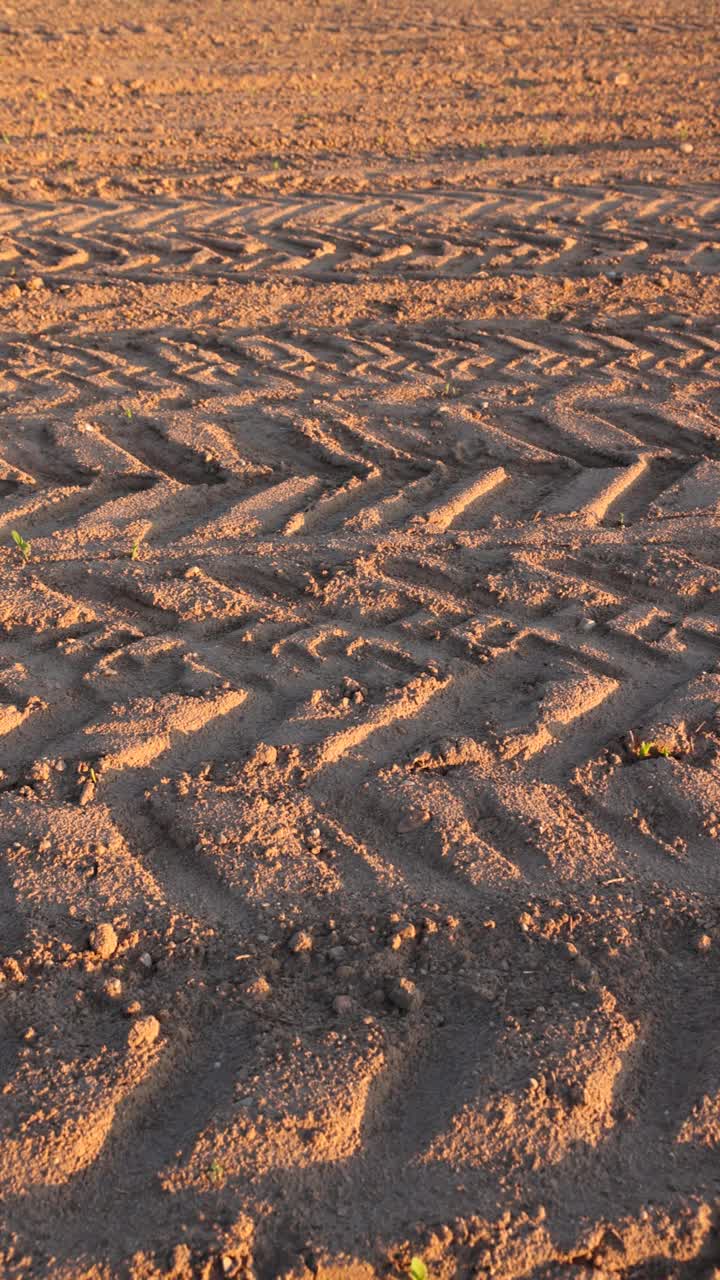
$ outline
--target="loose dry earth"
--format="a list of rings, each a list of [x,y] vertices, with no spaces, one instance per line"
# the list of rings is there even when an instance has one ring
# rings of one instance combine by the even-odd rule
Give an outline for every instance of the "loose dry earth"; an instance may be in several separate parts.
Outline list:
[[[0,3],[0,630],[0,1273],[3,1277],[397,1280],[420,1252],[435,1280],[711,1277],[720,1265],[720,430],[718,30],[714,4],[433,0],[425,5],[165,0]]]

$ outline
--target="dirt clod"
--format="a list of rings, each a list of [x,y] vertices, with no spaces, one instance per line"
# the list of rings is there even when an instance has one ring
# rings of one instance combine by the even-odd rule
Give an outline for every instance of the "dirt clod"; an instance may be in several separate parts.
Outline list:
[[[385,989],[388,1000],[397,1008],[406,1012],[418,1008],[422,1002],[422,994],[414,982],[406,977],[392,978],[386,982]]]
[[[155,1042],[160,1033],[160,1024],[157,1018],[150,1015],[136,1018],[131,1024],[128,1034],[128,1046],[131,1050],[136,1051],[148,1048]]]
[[[297,954],[309,952],[313,949],[313,939],[311,934],[304,930],[300,930],[293,934],[288,942],[288,948],[293,954]]]
[[[104,922],[94,927],[89,937],[89,946],[101,959],[106,960],[112,957],[118,947],[118,936],[112,924]]]

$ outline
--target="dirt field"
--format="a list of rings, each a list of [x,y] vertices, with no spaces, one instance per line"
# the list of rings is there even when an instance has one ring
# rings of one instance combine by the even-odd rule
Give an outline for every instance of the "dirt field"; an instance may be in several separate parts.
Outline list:
[[[401,1280],[418,1254],[434,1280],[698,1280],[720,1276],[720,165],[718,114],[720,12],[714,3],[443,0],[394,4],[227,0],[0,0],[0,1278],[5,1279]]]

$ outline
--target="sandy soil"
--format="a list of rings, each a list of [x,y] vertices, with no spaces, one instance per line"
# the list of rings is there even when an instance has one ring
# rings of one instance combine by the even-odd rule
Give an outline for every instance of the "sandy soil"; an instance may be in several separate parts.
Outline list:
[[[245,0],[19,0],[0,9],[0,1276],[10,1279],[399,1280],[419,1253],[434,1280],[693,1280],[720,1275],[720,444],[718,10],[712,3],[558,2],[249,3]]]

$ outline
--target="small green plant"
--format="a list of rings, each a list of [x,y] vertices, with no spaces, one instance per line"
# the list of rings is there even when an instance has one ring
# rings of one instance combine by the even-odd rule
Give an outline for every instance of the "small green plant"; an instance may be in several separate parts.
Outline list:
[[[670,756],[670,748],[664,744],[653,741],[642,741],[635,746],[635,754],[637,759],[645,760],[645,759],[662,757],[666,758]]]
[[[213,1159],[208,1168],[208,1172],[213,1181],[219,1181],[222,1177],[224,1172],[222,1164],[217,1159]]]
[[[139,558],[140,541],[141,540],[137,539],[132,546],[130,557],[132,561],[137,561]]]
[[[29,560],[31,551],[31,543],[25,539],[23,537],[17,530],[12,530],[11,535],[13,542],[20,552],[26,562]]]
[[[124,414],[128,420],[131,420],[133,416],[132,411],[130,407],[124,407]]]
[[[412,1280],[428,1280],[429,1273],[426,1265],[422,1258],[418,1256],[414,1256],[411,1261],[408,1274]]]
[[[625,528],[625,516],[624,512],[620,512],[618,519],[618,524],[620,528]]]

